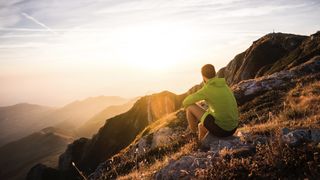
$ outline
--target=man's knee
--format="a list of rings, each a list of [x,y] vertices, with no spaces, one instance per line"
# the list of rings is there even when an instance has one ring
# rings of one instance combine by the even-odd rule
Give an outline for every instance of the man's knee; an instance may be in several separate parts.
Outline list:
[[[198,129],[202,130],[204,127],[202,123],[198,123]]]
[[[190,105],[186,108],[187,113],[188,112],[192,112],[192,111],[194,108],[195,104],[192,104]]]
[[[198,123],[198,128],[200,131],[204,131],[207,132],[208,131],[206,127],[205,127],[203,123]]]

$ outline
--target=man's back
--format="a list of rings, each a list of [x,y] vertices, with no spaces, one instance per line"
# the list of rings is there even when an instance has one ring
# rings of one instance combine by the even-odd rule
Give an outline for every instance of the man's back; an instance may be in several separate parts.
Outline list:
[[[209,112],[213,115],[216,120],[215,123],[223,129],[228,131],[234,129],[238,124],[238,115],[239,117],[237,105],[234,95],[226,83],[224,78],[211,78],[200,90],[193,94],[189,96],[184,100],[183,104],[185,107],[196,102],[200,100],[204,100],[208,103],[209,107]]]
[[[208,82],[204,87],[203,92],[206,97],[206,99],[205,99],[209,106],[209,110],[215,118],[216,120],[216,124],[220,126],[222,128],[226,130],[231,130],[235,128],[238,124],[238,110],[236,101],[232,91],[230,89],[227,85],[224,78],[213,78],[208,81]]]

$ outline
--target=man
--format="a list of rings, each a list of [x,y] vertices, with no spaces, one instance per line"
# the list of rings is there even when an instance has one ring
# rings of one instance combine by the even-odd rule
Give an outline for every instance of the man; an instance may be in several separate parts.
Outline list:
[[[201,71],[204,83],[203,87],[201,89],[185,98],[183,102],[183,105],[186,109],[187,116],[189,127],[193,133],[197,133],[197,128],[198,126],[199,135],[198,137],[200,141],[204,138],[208,131],[214,135],[218,137],[225,137],[233,135],[237,128],[238,124],[238,110],[236,101],[232,91],[228,86],[224,78],[217,78],[214,66],[210,64],[207,64],[202,67]],[[201,100],[205,100],[209,107],[207,112],[195,103]]]

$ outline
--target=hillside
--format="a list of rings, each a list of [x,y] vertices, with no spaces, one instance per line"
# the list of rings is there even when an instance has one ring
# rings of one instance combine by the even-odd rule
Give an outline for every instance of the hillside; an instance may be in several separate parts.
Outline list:
[[[49,166],[54,167],[58,167],[58,157],[65,149],[68,144],[73,141],[73,137],[71,133],[60,129],[54,128],[47,128],[32,134],[16,141],[10,143],[0,148],[0,165],[1,169],[0,174],[0,179],[23,179],[31,167],[40,162]]]
[[[137,100],[136,98],[124,104],[118,105],[109,106],[100,112],[98,113],[88,120],[76,130],[78,135],[81,136],[89,138],[90,137],[95,133],[96,133],[99,128],[103,126],[106,120],[110,118],[123,113],[129,110],[133,105],[136,101]]]
[[[177,95],[166,92],[140,98],[129,111],[107,120],[103,127],[91,139],[81,138],[69,145],[67,150],[60,156],[58,171],[54,170],[53,176],[58,174],[60,179],[77,179],[79,175],[70,164],[74,161],[80,170],[91,179],[182,179],[188,179],[259,178],[275,179],[279,177],[304,178],[314,179],[320,175],[319,163],[319,156],[320,129],[319,125],[320,89],[320,54],[317,49],[320,42],[320,34],[317,33],[309,37],[279,33],[265,36],[258,40],[244,53],[238,54],[232,62],[219,72],[219,76],[225,77],[232,88],[238,102],[240,114],[240,124],[235,136],[227,139],[218,139],[208,135],[203,144],[199,146],[195,137],[185,130],[187,126],[185,111],[181,109],[181,102],[191,90],[181,95]],[[47,177],[53,170],[37,164],[28,174],[28,179],[35,179],[35,177]],[[286,47],[283,52],[279,44],[284,44],[289,39],[294,39],[297,44]],[[277,40],[273,42],[273,35],[277,36]],[[279,49],[278,56],[273,50]],[[197,89],[202,85],[197,85],[192,88]],[[296,54],[292,52],[301,52]]]
[[[67,150],[59,157],[59,170],[65,172],[75,174],[74,170],[71,165],[71,161],[74,161],[81,169],[85,169],[88,173],[94,170],[97,165],[118,152],[125,147],[130,144],[137,134],[141,132],[147,125],[153,122],[157,119],[165,115],[175,111],[181,106],[181,99],[173,93],[167,92],[164,92],[143,97],[139,99],[129,111],[109,119],[105,122],[104,126],[100,128],[99,132],[90,139],[81,138],[68,146]],[[104,148],[104,152],[100,150]]]
[[[46,107],[43,106],[23,103],[5,107],[0,107],[0,147],[8,142],[13,141],[30,134],[35,131],[37,131],[47,126],[50,126],[51,122],[48,120],[41,118],[45,115],[54,111],[54,108]]]

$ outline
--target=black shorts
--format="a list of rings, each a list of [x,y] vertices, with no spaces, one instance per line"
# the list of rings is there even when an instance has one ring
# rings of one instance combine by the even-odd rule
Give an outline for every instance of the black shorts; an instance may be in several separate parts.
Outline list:
[[[215,136],[219,137],[223,137],[232,136],[235,132],[237,128],[237,127],[230,131],[227,131],[218,126],[215,122],[215,118],[210,114],[208,114],[205,118],[203,124],[204,126],[209,132]]]

